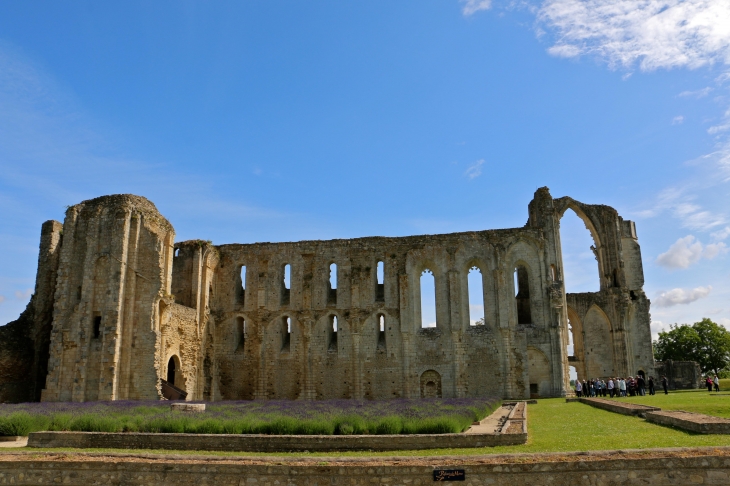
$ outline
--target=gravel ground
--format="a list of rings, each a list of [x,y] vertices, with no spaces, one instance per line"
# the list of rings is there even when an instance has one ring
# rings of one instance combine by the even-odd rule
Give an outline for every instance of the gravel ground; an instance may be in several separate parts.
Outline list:
[[[703,447],[699,448],[685,448],[606,451],[569,453],[514,454],[479,456],[390,457],[386,458],[374,457],[341,458],[335,457],[292,458],[278,457],[215,457],[166,454],[95,453],[75,452],[26,452],[0,453],[0,461],[95,462],[117,463],[122,462],[194,464],[277,465],[304,465],[341,466],[431,466],[447,462],[451,465],[529,464],[551,462],[590,462],[621,459],[644,459],[712,456],[730,457],[730,447]]]

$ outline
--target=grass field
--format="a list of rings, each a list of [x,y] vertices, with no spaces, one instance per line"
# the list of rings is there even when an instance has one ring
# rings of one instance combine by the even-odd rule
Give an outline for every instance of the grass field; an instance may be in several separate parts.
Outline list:
[[[668,447],[719,446],[730,446],[730,435],[703,435],[690,433],[649,423],[642,419],[609,412],[576,402],[566,403],[564,399],[542,399],[537,404],[528,406],[528,443],[524,445],[473,449],[443,449],[418,451],[337,453],[336,456],[394,456],[472,455],[481,454],[551,452],[624,449],[640,449]],[[181,454],[228,456],[332,456],[334,453],[299,453],[265,454],[180,451]],[[173,451],[144,451],[152,453],[170,453]],[[97,450],[101,452],[114,452],[110,450]],[[115,452],[131,452],[127,450]]]
[[[709,393],[705,390],[690,390],[670,391],[669,395],[664,395],[663,391],[658,390],[656,395],[653,396],[647,395],[643,397],[636,396],[617,399],[616,400],[659,407],[663,410],[682,410],[686,411],[706,414],[730,419],[730,386],[723,387],[721,382],[721,391]]]

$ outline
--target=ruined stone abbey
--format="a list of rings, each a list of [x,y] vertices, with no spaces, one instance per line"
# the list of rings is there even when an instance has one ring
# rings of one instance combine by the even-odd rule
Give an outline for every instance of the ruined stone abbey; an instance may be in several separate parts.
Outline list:
[[[520,228],[406,237],[372,237],[343,240],[214,245],[202,240],[175,242],[174,228],[146,198],[130,195],[103,196],[69,207],[63,224],[50,220],[42,226],[35,294],[20,319],[0,328],[0,401],[76,401],[177,398],[200,400],[296,399],[501,396],[505,398],[558,397],[570,394],[569,367],[574,366],[580,379],[654,372],[650,330],[649,301],[643,291],[643,268],[635,226],[609,206],[584,204],[567,197],[555,199],[542,187],[529,205],[527,224]],[[567,209],[574,210],[592,234],[601,288],[597,293],[565,294],[559,222]],[[420,278],[425,271],[434,275],[436,299],[436,324],[429,327],[422,324]],[[476,323],[470,320],[468,278],[470,269],[481,275],[484,319]],[[572,356],[568,351],[570,332],[574,342]]]

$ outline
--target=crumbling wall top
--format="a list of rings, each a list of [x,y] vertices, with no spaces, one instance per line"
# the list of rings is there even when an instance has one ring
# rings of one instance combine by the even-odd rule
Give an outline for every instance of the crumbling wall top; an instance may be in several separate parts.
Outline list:
[[[112,210],[117,209],[125,212],[129,211],[139,213],[145,216],[149,221],[154,222],[166,230],[172,230],[173,228],[171,224],[159,211],[153,203],[144,197],[131,194],[113,194],[90,199],[69,207],[67,211],[84,212],[92,212],[104,208]]]

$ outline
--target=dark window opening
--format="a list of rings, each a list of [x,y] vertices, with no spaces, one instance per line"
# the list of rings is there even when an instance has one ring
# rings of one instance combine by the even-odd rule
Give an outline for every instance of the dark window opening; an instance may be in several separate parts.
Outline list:
[[[175,377],[176,367],[174,357],[171,357],[168,362],[167,377],[167,382],[171,385],[175,386]]]
[[[95,316],[94,315],[93,326],[93,335],[94,339],[98,339],[100,337],[101,331],[101,325],[102,317],[99,315]]]
[[[520,264],[515,270],[515,281],[516,299],[518,324],[532,324],[528,273],[526,268]]]
[[[287,352],[290,350],[291,334],[291,318],[287,317],[282,318],[282,351]]]
[[[376,270],[376,302],[384,302],[384,262],[378,260]]]
[[[82,288],[83,287],[79,286],[77,288],[76,298],[77,296],[77,301],[80,301],[82,297]]]
[[[630,296],[631,300],[637,300],[638,298],[635,292],[633,290],[631,291],[630,292]]]
[[[243,317],[236,317],[236,351],[240,352],[244,351],[245,347],[245,343],[247,331],[246,326],[246,322]]]
[[[337,265],[333,262],[329,267],[329,276],[328,285],[327,304],[329,305],[337,305]]]
[[[290,289],[291,267],[288,263],[284,267],[282,276],[281,285],[281,305],[289,305],[290,301]]]
[[[619,284],[618,270],[616,269],[614,269],[612,275],[612,285],[613,287],[617,287],[621,286]]]

